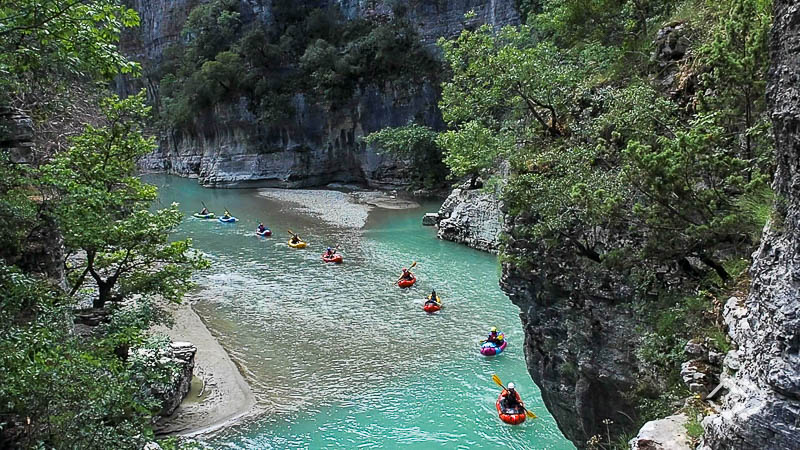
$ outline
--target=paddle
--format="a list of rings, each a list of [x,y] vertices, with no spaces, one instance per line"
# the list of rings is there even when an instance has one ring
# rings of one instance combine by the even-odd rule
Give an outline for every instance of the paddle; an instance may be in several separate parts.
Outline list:
[[[201,203],[204,208],[207,212],[207,214],[210,214],[210,210],[209,212],[208,209],[206,205],[202,200]]]
[[[410,267],[408,269],[409,271],[415,267],[417,263],[415,260]],[[395,285],[401,281],[403,277],[402,278],[402,274],[401,276],[398,280],[393,283]]]
[[[506,389],[499,377],[495,374],[492,374],[492,379],[496,384],[504,389]],[[536,414],[529,410],[523,406],[522,407],[525,411],[527,417],[532,419],[536,419],[537,418]]]
[[[302,242],[302,238],[297,234],[292,231],[290,229],[286,231],[293,236],[297,236],[299,242]],[[308,242],[305,243],[308,245]]]

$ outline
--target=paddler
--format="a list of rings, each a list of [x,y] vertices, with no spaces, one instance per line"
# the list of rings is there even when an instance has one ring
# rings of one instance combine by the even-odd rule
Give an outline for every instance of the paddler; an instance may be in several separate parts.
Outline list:
[[[513,382],[511,382],[506,386],[508,387],[501,392],[501,398],[500,402],[504,409],[509,410],[520,408],[524,409],[524,405],[519,394],[515,389],[515,386]]]
[[[402,269],[402,273],[400,279],[401,280],[411,280],[413,279],[413,275],[408,268],[404,268]]]
[[[428,304],[432,304],[441,305],[441,302],[435,290],[432,290],[432,291],[427,300],[425,303]]]
[[[503,343],[504,337],[501,333],[499,333],[496,327],[491,327],[490,332],[487,338],[484,342],[492,343],[499,347]]]

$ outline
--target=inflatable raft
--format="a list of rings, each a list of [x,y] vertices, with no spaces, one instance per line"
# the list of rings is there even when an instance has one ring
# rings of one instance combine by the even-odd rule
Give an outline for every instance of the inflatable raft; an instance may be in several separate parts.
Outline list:
[[[299,249],[305,248],[307,245],[307,243],[303,241],[300,241],[296,243],[292,243],[292,242],[290,239],[288,242],[288,246],[292,248]]]
[[[425,303],[423,306],[423,310],[428,313],[432,313],[440,310],[442,306],[440,297],[437,296],[437,299],[438,303],[427,301]],[[427,300],[431,300],[430,299],[430,294],[427,298]]]
[[[496,402],[496,406],[500,419],[504,422],[513,425],[518,425],[524,422],[526,417],[525,409],[519,405],[512,408],[507,408],[503,400],[502,391]]]
[[[227,218],[223,217],[219,217],[218,219],[220,222],[227,223],[233,223],[237,221],[238,220],[236,217],[232,217],[232,216]]]
[[[266,229],[262,232],[260,232],[256,229],[255,233],[259,236],[263,237],[267,237],[272,235],[272,234],[271,230],[267,229]]]
[[[329,257],[325,256],[327,255],[325,254],[322,255],[322,260],[327,263],[342,263],[343,261],[343,256],[339,254],[334,254]]]
[[[416,282],[416,278],[417,277],[413,276],[409,279],[402,279],[396,283],[401,288],[407,288],[412,286]]]
[[[208,212],[210,213],[204,214],[198,213],[194,213],[192,216],[199,219],[214,219],[215,217],[214,213]]]
[[[498,355],[504,351],[507,346],[507,341],[503,339],[502,345],[498,346],[494,343],[488,342],[484,342],[481,346],[480,353],[485,356],[493,356]]]

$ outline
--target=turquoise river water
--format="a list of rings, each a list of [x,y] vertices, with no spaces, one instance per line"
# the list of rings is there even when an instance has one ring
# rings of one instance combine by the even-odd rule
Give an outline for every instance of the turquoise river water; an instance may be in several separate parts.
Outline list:
[[[157,175],[145,178],[160,187],[160,203],[179,202],[187,218],[178,230],[179,237],[192,237],[195,247],[212,260],[212,268],[196,276],[200,288],[190,296],[195,309],[239,366],[255,394],[261,414],[214,436],[209,443],[216,448],[254,449],[315,448],[465,448],[572,449],[541,402],[540,393],[526,371],[522,349],[523,335],[517,309],[498,287],[500,268],[495,256],[436,239],[434,228],[421,226],[421,215],[439,208],[437,203],[424,204],[422,208],[398,211],[373,210],[364,229],[343,229],[298,211],[294,206],[261,197],[256,190],[215,190],[202,188],[193,180]],[[490,379],[494,372],[505,382],[515,382],[527,406],[540,417],[518,426],[505,425],[498,419],[494,403],[500,390]],[[478,342],[493,325],[503,330],[510,343],[504,354],[489,359],[478,354]],[[188,218],[203,200],[215,213],[227,208],[241,220],[236,225]],[[404,290],[393,285],[401,268],[417,260],[418,285]],[[420,305],[433,287],[443,299],[445,309],[431,316],[423,312]],[[325,246],[338,243],[346,261],[340,265],[324,264],[319,257]],[[295,250],[287,247],[288,227],[299,233],[311,244],[307,250]],[[259,238],[252,232],[260,219],[275,232],[272,238]]]

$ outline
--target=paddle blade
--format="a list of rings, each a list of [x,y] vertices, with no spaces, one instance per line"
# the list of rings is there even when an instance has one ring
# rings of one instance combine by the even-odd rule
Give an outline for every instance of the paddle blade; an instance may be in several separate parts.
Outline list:
[[[531,419],[535,419],[537,418],[536,414],[529,410],[526,410],[526,416]]]
[[[287,230],[288,233],[292,235],[293,235],[295,234],[291,231],[293,230]]]
[[[498,386],[503,387],[504,387],[500,378],[495,374],[493,374],[492,377],[492,379]]]
[[[409,271],[412,267],[413,269],[417,264],[417,263],[415,260],[409,268]]]

